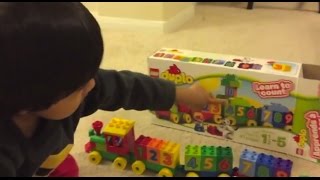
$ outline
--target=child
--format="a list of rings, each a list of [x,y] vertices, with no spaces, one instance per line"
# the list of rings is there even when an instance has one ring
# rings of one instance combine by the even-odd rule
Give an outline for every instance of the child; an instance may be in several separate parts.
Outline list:
[[[81,3],[73,2],[53,2],[49,3],[41,2],[26,3],[22,2],[0,2],[0,176],[78,176],[78,167],[73,157],[69,154],[74,140],[74,132],[81,117],[87,116],[98,110],[113,111],[120,108],[138,110],[168,110],[175,101],[184,103],[196,110],[200,109],[213,99],[207,93],[197,85],[186,88],[177,88],[170,82],[158,79],[154,79],[142,74],[126,71],[103,70],[99,68],[102,59],[104,47],[99,26],[95,19]]]

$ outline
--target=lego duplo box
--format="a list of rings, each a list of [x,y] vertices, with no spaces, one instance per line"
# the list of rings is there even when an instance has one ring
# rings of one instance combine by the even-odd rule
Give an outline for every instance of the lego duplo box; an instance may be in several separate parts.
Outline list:
[[[166,111],[156,111],[153,123],[159,125],[188,131],[218,138],[227,139],[235,142],[289,154],[315,162],[320,162],[320,117],[319,113],[320,105],[319,95],[320,81],[320,66],[269,59],[263,59],[211,53],[200,52],[167,48],[163,48],[148,57],[149,72],[151,77],[166,79],[173,82],[178,86],[189,86],[196,83],[202,87],[215,98],[214,102],[209,104],[200,111],[194,112],[184,104],[176,104]]]

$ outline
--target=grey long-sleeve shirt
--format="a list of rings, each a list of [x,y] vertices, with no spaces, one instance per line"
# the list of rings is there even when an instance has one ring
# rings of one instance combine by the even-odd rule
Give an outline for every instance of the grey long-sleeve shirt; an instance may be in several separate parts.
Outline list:
[[[0,176],[34,176],[32,175],[46,176],[64,160],[70,151],[74,141],[74,133],[77,127],[80,118],[91,114],[99,109],[109,111],[113,111],[121,108],[137,110],[162,110],[169,109],[173,104],[175,100],[175,86],[172,82],[151,78],[145,75],[128,71],[100,70],[95,78],[96,82],[95,88],[91,91],[77,110],[71,116],[61,120],[55,120],[41,119],[38,127],[32,138],[27,139],[11,120],[0,121]]]

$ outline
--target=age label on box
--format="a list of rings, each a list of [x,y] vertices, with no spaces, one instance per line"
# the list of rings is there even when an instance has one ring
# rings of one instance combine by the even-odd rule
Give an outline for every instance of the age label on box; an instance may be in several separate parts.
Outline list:
[[[307,121],[307,127],[309,130],[310,141],[311,147],[310,152],[310,156],[316,159],[320,159],[320,121],[320,117],[319,112],[315,111],[311,111],[305,114],[305,118]]]

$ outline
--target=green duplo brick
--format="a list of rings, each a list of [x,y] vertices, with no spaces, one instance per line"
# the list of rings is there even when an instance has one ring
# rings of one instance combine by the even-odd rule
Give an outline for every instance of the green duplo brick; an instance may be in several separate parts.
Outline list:
[[[179,113],[178,107],[175,105],[173,105],[170,110],[172,114],[173,113],[177,113],[175,114]]]
[[[95,149],[99,151],[106,151],[106,144],[100,144],[96,143],[96,145]]]
[[[201,147],[196,145],[187,145],[185,148],[185,170],[196,171],[200,171],[201,165]]]
[[[218,163],[218,170],[221,172],[229,172],[233,167],[233,160],[232,149],[229,147],[223,147],[219,146],[218,148],[217,146],[217,154],[216,152]]]
[[[95,133],[94,129],[90,129],[88,133],[89,135],[89,137],[95,135]]]
[[[231,167],[233,164],[233,157],[232,148],[230,147],[224,147],[222,152],[222,156],[226,158],[231,162]]]
[[[217,169],[217,161],[214,155],[216,152],[216,148],[213,146],[202,146],[201,149],[201,169],[199,170],[206,171],[216,171]]]
[[[198,57],[194,57],[194,58],[190,60],[193,62],[202,62],[203,60],[203,58]]]
[[[94,135],[92,136],[90,136],[90,141],[95,143],[102,144],[106,144],[106,142],[105,138],[100,136]]]

